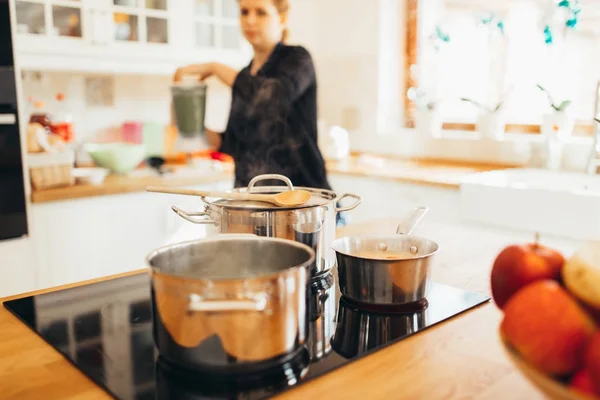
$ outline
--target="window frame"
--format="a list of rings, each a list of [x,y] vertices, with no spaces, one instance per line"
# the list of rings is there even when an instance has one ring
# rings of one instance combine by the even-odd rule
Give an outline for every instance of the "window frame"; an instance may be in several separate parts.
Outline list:
[[[406,0],[406,11],[405,9],[406,21],[405,46],[404,53],[405,58],[404,69],[404,88],[410,88],[416,84],[410,73],[410,66],[418,63],[419,53],[418,39],[419,23],[420,0]],[[541,133],[541,126],[538,124],[519,124],[507,123],[505,127],[505,133],[531,134],[536,135]],[[403,94],[404,104],[404,127],[409,128],[415,128],[415,119],[416,103],[407,97],[406,90]],[[594,135],[595,131],[594,125],[590,122],[576,119],[572,135],[585,137]],[[476,126],[475,122],[471,123],[455,122],[444,120],[442,124],[442,129],[446,131],[476,131]]]

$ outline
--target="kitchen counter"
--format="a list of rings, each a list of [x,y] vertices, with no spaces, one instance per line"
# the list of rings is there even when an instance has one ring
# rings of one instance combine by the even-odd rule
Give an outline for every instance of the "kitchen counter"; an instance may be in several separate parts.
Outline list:
[[[144,191],[149,186],[185,186],[207,184],[228,180],[233,181],[233,164],[219,163],[219,168],[199,168],[195,170],[183,167],[175,167],[176,173],[167,173],[163,176],[148,168],[136,170],[127,175],[119,175],[111,174],[106,177],[103,183],[99,185],[77,184],[66,187],[38,190],[33,190],[31,196],[32,203],[40,203],[75,199],[82,198]]]
[[[376,177],[380,179],[390,179],[395,181],[455,189],[459,189],[461,180],[469,174],[493,170],[504,169],[514,167],[509,165],[487,164],[416,158],[409,159],[383,155],[360,153],[354,153],[348,158],[341,160],[327,160],[327,169],[330,174],[340,174],[367,177]]]
[[[327,160],[327,169],[329,174],[336,174],[389,179],[402,182],[437,186],[454,189],[458,189],[461,179],[472,173],[480,172],[511,167],[503,165],[476,164],[434,160],[406,159],[370,154],[354,154],[344,160]],[[102,185],[76,185],[68,187],[33,191],[31,195],[31,203],[39,203],[115,194],[144,191],[147,186],[152,185],[177,186],[200,185],[229,180],[233,181],[233,165],[229,163],[219,163],[219,169],[201,168],[195,170],[183,167],[176,168],[179,172],[161,177],[151,170],[142,169],[125,176],[109,175]]]
[[[408,338],[326,375],[282,394],[279,399],[307,399],[327,393],[327,399],[387,399],[391,398],[416,399],[446,399],[457,398],[502,399],[509,393],[511,399],[543,399],[542,395],[525,380],[510,363],[501,349],[497,334],[501,313],[490,302]],[[0,311],[0,379],[3,399],[109,399],[107,395],[54,350],[2,307]],[[533,239],[527,234],[463,225],[452,225],[434,222],[426,219],[415,230],[415,234],[429,237],[439,243],[440,250],[434,263],[433,280],[470,290],[490,294],[489,273],[495,255],[507,244]],[[338,235],[394,231],[395,221],[386,220],[353,225],[340,229]],[[568,257],[579,243],[542,237],[542,242],[559,249]]]

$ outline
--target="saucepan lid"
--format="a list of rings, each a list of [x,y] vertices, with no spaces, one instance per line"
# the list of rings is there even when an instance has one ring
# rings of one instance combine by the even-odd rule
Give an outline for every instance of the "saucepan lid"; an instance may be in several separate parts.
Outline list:
[[[325,189],[301,187],[296,187],[296,189],[308,190],[311,194],[310,200],[305,204],[301,206],[291,207],[281,207],[270,203],[257,201],[233,200],[207,197],[202,199],[205,202],[216,206],[234,209],[239,209],[255,211],[262,210],[295,210],[327,205],[334,201],[338,202],[345,198],[352,198],[356,201],[351,205],[346,207],[336,209],[337,212],[345,211],[349,211],[357,207],[362,200],[361,197],[353,194],[345,194],[339,197],[336,192]],[[294,186],[289,178],[283,175],[273,174],[258,175],[250,181],[248,186],[244,188],[236,188],[229,190],[235,192],[243,192],[263,194],[271,194],[280,193],[287,190],[295,190]],[[266,180],[278,180],[283,182],[286,186],[257,186],[256,183]]]

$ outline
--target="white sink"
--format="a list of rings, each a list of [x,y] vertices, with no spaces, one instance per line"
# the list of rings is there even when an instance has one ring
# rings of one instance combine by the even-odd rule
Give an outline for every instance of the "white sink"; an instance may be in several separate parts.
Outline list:
[[[538,232],[579,239],[600,238],[600,176],[577,173],[536,169],[509,169],[473,174],[463,180],[460,187],[461,209],[463,218],[470,221],[534,232]]]

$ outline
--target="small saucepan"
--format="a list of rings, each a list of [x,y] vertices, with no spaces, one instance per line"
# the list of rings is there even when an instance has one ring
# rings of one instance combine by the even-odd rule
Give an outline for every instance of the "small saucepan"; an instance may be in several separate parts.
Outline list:
[[[336,254],[340,292],[347,300],[367,306],[396,306],[425,301],[430,285],[431,261],[439,249],[439,245],[430,239],[409,235],[429,209],[425,207],[417,207],[398,227],[395,235],[375,234],[343,237],[336,240],[331,244]]]

